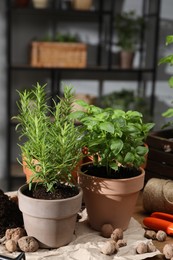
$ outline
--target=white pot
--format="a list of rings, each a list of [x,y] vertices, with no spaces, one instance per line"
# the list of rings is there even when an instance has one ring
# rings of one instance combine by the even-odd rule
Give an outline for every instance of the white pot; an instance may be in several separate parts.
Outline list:
[[[49,0],[32,0],[32,1],[34,8],[47,8],[48,6]]]
[[[18,193],[18,198],[19,208],[23,215],[24,225],[28,236],[32,236],[36,238],[39,244],[40,248],[57,248],[66,245],[72,241],[76,223],[77,214],[81,207],[82,197],[83,193],[81,188],[78,195],[68,198],[64,199],[50,200],[37,199],[29,197],[25,193],[28,188],[28,184],[25,184],[19,188]]]

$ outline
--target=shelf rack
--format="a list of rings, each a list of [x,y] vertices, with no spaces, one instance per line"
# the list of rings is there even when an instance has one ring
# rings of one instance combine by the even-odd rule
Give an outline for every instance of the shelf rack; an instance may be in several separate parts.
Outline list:
[[[53,97],[58,94],[60,94],[60,84],[62,79],[95,79],[99,81],[99,90],[98,96],[101,97],[103,93],[103,81],[106,80],[127,80],[125,81],[133,80],[138,83],[138,92],[144,91],[142,92],[145,93],[146,83],[146,76],[151,82],[150,109],[150,113],[152,116],[154,112],[155,94],[155,85],[157,73],[157,59],[159,32],[160,10],[161,0],[141,0],[141,10],[143,18],[147,21],[153,20],[154,30],[152,33],[153,38],[146,41],[146,30],[141,30],[139,53],[140,55],[138,68],[128,69],[121,69],[114,65],[112,49],[115,30],[114,27],[114,18],[117,12],[117,1],[115,0],[102,1],[104,0],[95,0],[96,8],[90,11],[81,11],[70,9],[62,10],[57,4],[56,0],[52,1],[52,6],[46,9],[36,9],[31,6],[31,4],[26,8],[19,8],[14,6],[14,1],[8,0],[6,1],[7,43],[7,139],[6,172],[8,190],[11,190],[13,185],[13,180],[16,178],[21,178],[21,173],[17,174],[13,172],[21,172],[21,168],[16,167],[16,164],[12,161],[13,139],[13,131],[16,124],[10,120],[13,114],[12,98],[16,89],[14,82],[14,77],[20,77],[23,73],[34,76],[38,73],[47,73],[50,79],[50,93]],[[38,68],[32,67],[26,62],[18,62],[14,61],[14,44],[17,49],[18,47],[18,42],[15,42],[15,30],[20,31],[20,26],[16,26],[16,18],[18,24],[20,20],[22,27],[25,23],[25,18],[32,20],[33,19],[40,19],[41,17],[47,20],[51,26],[51,31],[55,36],[57,24],[60,22],[70,23],[78,21],[77,22],[89,24],[96,23],[97,27],[98,43],[96,47],[96,60],[94,65],[89,65],[84,69],[52,68]],[[144,54],[149,47],[152,41],[154,47],[151,57],[153,61],[147,64],[144,57]],[[107,47],[106,63],[102,65],[103,59],[102,50],[105,43]],[[104,26],[107,22],[107,39],[103,39],[105,27]],[[105,8],[105,1],[108,5],[108,8]],[[144,62],[147,66],[143,66]]]

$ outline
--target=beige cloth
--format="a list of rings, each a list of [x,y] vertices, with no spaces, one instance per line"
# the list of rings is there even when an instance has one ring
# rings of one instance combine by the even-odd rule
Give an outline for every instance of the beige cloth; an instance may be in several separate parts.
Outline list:
[[[41,249],[36,252],[32,253],[26,253],[26,260],[87,260],[97,260],[95,259],[104,260],[112,259],[115,260],[137,260],[144,259],[161,253],[158,249],[156,252],[143,254],[136,254],[135,249],[138,243],[142,241],[146,242],[150,241],[144,237],[144,230],[138,222],[132,217],[128,228],[124,233],[124,238],[128,245],[119,249],[118,253],[111,256],[104,255],[99,251],[104,244],[104,242],[108,240],[99,235],[99,233],[91,229],[88,224],[86,211],[84,210],[81,215],[82,217],[76,226],[75,234],[73,240],[69,245],[55,249],[51,250]],[[4,246],[0,245],[0,255],[4,255],[12,257],[16,257],[20,252],[11,253],[11,254],[6,251]]]

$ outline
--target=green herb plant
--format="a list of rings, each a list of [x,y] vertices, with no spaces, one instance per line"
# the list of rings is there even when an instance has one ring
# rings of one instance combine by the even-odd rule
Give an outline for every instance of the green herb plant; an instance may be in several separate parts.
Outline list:
[[[136,111],[126,111],[110,108],[100,108],[96,106],[88,104],[81,100],[76,102],[85,109],[82,111],[77,111],[72,114],[72,117],[78,120],[82,123],[81,130],[85,133],[84,137],[86,145],[87,151],[88,151],[87,156],[92,156],[94,165],[98,166],[106,166],[108,176],[111,170],[118,170],[119,166],[130,167],[132,166],[137,168],[144,163],[145,159],[145,155],[148,151],[148,148],[145,147],[144,143],[148,133],[154,125],[153,123],[143,123],[142,118],[142,114]]]
[[[170,65],[171,67],[173,64],[173,54],[171,54],[167,56],[160,59],[159,64],[159,65],[162,64],[166,64],[166,63]],[[167,111],[161,114],[166,118],[173,118],[173,108],[168,108]],[[166,38],[166,46],[170,45],[168,44],[173,44],[173,35],[168,35]],[[172,88],[173,88],[173,76],[171,76],[168,81],[169,86]],[[163,126],[163,128],[171,126],[173,126],[173,121],[171,120]]]
[[[33,89],[19,92],[19,100],[17,103],[19,111],[18,115],[14,117],[19,122],[16,127],[16,131],[20,133],[20,142],[21,156],[24,157],[28,167],[33,173],[33,174],[30,180],[30,189],[34,180],[39,180],[41,184],[45,187],[47,191],[53,191],[54,185],[58,182],[62,182],[70,184],[73,181],[72,176],[72,171],[80,161],[82,155],[81,148],[83,145],[81,135],[74,123],[74,120],[70,116],[73,107],[74,97],[71,87],[65,85],[64,92],[64,98],[57,97],[58,99],[57,103],[53,99],[53,109],[48,104],[48,100],[45,89],[46,85],[42,86],[38,83]],[[34,163],[33,159],[38,161]]]
[[[139,41],[140,36],[140,32],[142,28],[143,25],[144,27],[144,20],[142,17],[138,17],[135,13],[135,11],[131,10],[131,11],[118,14],[115,17],[115,26],[117,37],[118,37],[118,41],[117,45],[121,47],[122,50],[130,51],[134,51],[136,45]]]

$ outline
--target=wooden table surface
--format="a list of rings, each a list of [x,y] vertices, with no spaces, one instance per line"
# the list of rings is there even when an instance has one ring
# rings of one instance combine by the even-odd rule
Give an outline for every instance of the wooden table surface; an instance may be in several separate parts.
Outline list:
[[[145,228],[143,224],[143,219],[148,216],[150,216],[144,210],[142,200],[142,192],[140,192],[138,199],[133,216],[142,226],[143,227]],[[163,249],[164,245],[167,244],[173,244],[173,237],[169,236],[168,235],[166,241],[162,242],[156,241],[158,240],[153,240],[153,243],[156,247],[161,253],[161,254],[158,255],[153,257],[146,258],[146,260],[166,260],[166,259],[162,253]],[[16,195],[16,192],[8,192],[8,195],[12,196]]]
[[[142,192],[141,192],[138,198],[138,199],[134,214],[133,215],[134,218],[144,227],[143,223],[143,219],[148,216],[150,215],[148,214],[144,211],[142,200]],[[153,243],[161,253],[163,252],[163,248],[165,244],[173,244],[173,237],[169,236],[168,235],[166,241],[162,242],[156,241],[158,240],[153,240]],[[164,260],[166,259],[163,254],[159,254],[161,255],[153,256],[155,257],[146,258],[147,260],[151,259],[156,260]]]

